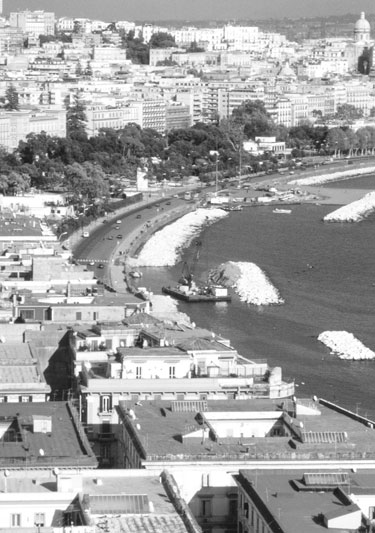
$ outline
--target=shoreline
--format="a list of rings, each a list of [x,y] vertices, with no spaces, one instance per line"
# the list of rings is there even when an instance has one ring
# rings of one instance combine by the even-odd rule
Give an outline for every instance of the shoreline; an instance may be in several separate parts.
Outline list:
[[[129,234],[125,236],[121,243],[111,254],[108,271],[108,275],[112,288],[116,291],[122,293],[126,292],[130,294],[126,279],[126,275],[130,269],[125,265],[130,254],[137,255],[144,246],[153,236],[159,230],[171,224],[182,217],[188,212],[194,211],[198,206],[192,203],[190,207],[184,206],[175,210],[169,214],[164,214],[161,220],[158,221],[149,228],[144,228],[144,223],[141,224]],[[345,185],[339,188],[335,188],[323,187],[321,182],[319,185],[300,185],[299,189],[303,191],[307,198],[300,197],[301,204],[335,205],[340,206],[349,204],[362,198],[369,192],[369,189],[345,189]],[[290,182],[295,181],[296,177],[288,176],[288,179],[283,179],[279,176],[267,176],[260,180],[257,180],[257,184],[261,184],[265,186],[277,187],[280,191],[291,190]],[[243,195],[256,197],[255,191],[250,189]],[[343,176],[341,179],[337,178],[334,182],[356,178]],[[299,179],[303,179],[301,174]]]

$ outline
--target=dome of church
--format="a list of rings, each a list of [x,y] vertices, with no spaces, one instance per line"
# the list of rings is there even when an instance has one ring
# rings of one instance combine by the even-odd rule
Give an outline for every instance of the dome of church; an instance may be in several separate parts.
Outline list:
[[[361,12],[360,17],[355,24],[355,26],[354,30],[356,33],[359,32],[363,33],[366,32],[370,33],[370,25],[368,21],[366,20],[364,12]]]

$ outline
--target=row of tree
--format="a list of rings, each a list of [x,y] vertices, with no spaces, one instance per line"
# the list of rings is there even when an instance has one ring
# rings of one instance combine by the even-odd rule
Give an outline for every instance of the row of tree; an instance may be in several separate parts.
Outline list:
[[[187,175],[198,175],[202,181],[211,180],[217,169],[222,176],[235,176],[241,171],[245,173],[267,168],[272,170],[280,163],[272,153],[260,156],[247,154],[242,148],[244,141],[260,136],[274,136],[279,140],[285,141],[295,157],[311,153],[332,154],[362,154],[375,151],[375,129],[367,127],[354,131],[348,127],[328,128],[324,126],[315,127],[310,124],[289,128],[275,124],[260,101],[246,102],[234,111],[230,119],[211,124],[199,123],[190,128],[173,130],[162,134],[148,128],[143,129],[135,124],[129,124],[119,130],[103,129],[98,136],[88,138],[85,127],[85,110],[78,95],[67,109],[67,138],[52,137],[45,134],[30,134],[25,141],[20,142],[17,150],[11,154],[0,150],[0,190],[4,195],[33,188],[73,191],[76,196],[90,201],[108,196],[111,190],[118,189],[119,179],[134,179],[138,167],[144,167],[151,177],[161,180],[175,180]]]

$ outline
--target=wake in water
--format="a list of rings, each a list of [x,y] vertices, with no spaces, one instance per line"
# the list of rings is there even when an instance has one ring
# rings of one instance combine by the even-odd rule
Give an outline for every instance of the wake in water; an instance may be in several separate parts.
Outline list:
[[[256,264],[247,262],[234,262],[230,261],[222,264],[210,272],[210,278],[213,282],[222,284],[228,287],[234,288],[235,292],[239,295],[241,301],[258,306],[263,305],[281,304],[285,302],[281,297],[278,291],[272,284],[262,270]]]
[[[357,222],[361,220],[370,214],[375,210],[375,192],[372,191],[359,200],[358,200],[340,208],[331,213],[326,215],[323,220],[327,222]]]
[[[201,232],[203,227],[216,221],[228,215],[227,212],[221,209],[203,209],[201,208],[184,216],[166,227],[155,233],[145,245],[137,258],[131,258],[128,263],[133,267],[156,267],[171,266],[178,262],[182,248],[188,247],[194,237]]]
[[[324,344],[330,349],[332,354],[338,355],[339,359],[356,360],[366,360],[375,358],[375,353],[364,345],[352,334],[345,331],[325,331],[318,336],[318,340]]]

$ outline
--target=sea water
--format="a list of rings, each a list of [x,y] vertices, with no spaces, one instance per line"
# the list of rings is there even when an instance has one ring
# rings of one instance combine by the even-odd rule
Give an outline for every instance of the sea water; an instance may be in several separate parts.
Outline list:
[[[375,361],[342,361],[316,339],[325,330],[341,330],[350,332],[372,350],[375,350],[375,215],[357,224],[325,224],[322,218],[338,206],[306,204],[291,206],[292,214],[276,214],[270,206],[245,208],[242,212],[232,212],[229,217],[204,230],[200,237],[202,243],[199,260],[195,266],[194,276],[198,280],[204,280],[210,269],[225,261],[247,261],[256,263],[267,275],[285,301],[283,305],[259,307],[242,303],[234,293],[231,303],[179,304],[180,310],[189,314],[194,322],[229,339],[240,354],[251,359],[267,359],[270,366],[281,366],[285,380],[295,380],[296,394],[303,397],[315,395],[334,401],[363,415],[375,418]],[[176,283],[180,275],[183,261],[191,262],[194,250],[194,242],[174,268],[147,269],[142,282],[158,293],[162,285]],[[347,181],[345,187],[352,185]]]

